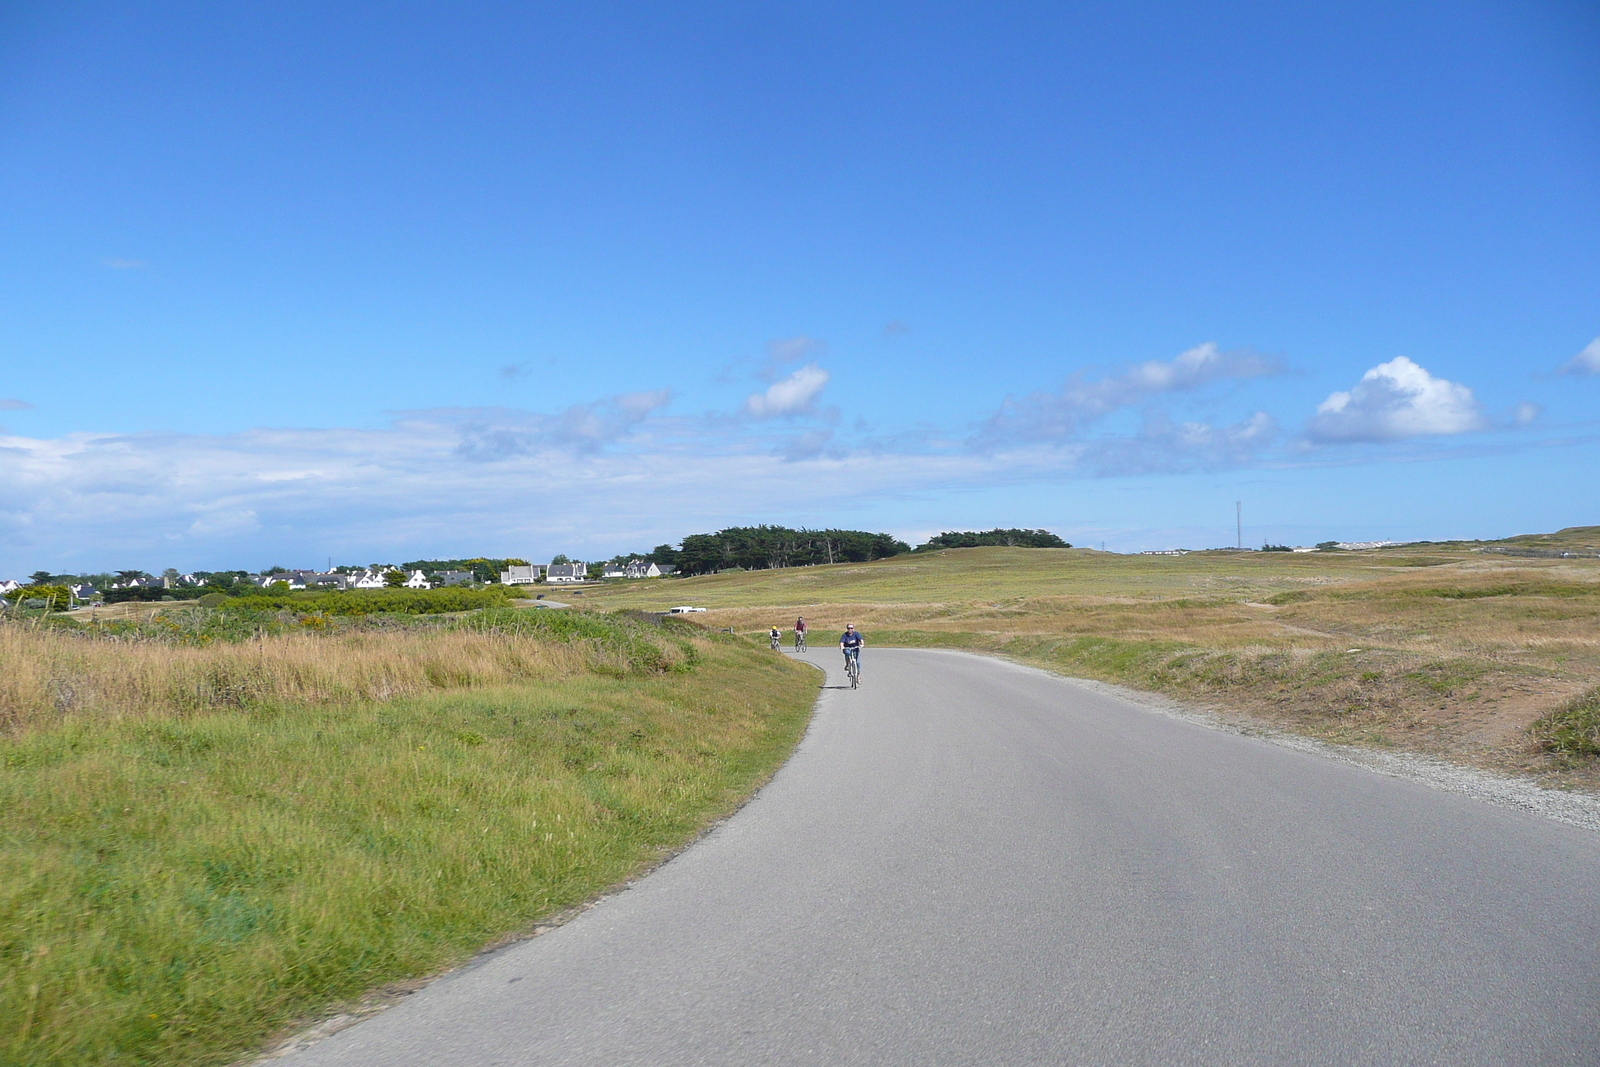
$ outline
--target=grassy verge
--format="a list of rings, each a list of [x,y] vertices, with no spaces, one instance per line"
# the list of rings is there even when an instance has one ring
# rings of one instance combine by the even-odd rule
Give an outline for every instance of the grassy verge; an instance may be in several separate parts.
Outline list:
[[[360,687],[266,689],[234,703],[145,704],[117,716],[106,706],[33,713],[0,747],[0,1062],[17,1065],[226,1063],[290,1022],[389,981],[438,971],[490,942],[617,883],[734,806],[786,755],[802,731],[815,693],[810,672],[739,641],[615,619],[541,615],[477,619],[433,634],[453,671],[415,670],[412,688],[382,701]],[[321,649],[358,672],[416,657],[417,633],[323,636]],[[279,680],[311,673],[316,650],[303,634],[258,641],[279,657],[258,675]],[[246,654],[250,643],[164,652]],[[79,638],[58,655],[106,651]],[[175,676],[192,679],[199,667],[189,662]]]
[[[1341,649],[1260,645],[1220,648],[1176,640],[1094,636],[1023,635],[890,630],[875,633],[876,643],[887,646],[958,648],[996,653],[1059,673],[1251,710],[1309,735],[1336,742],[1429,747],[1422,735],[1446,728],[1444,715],[1454,702],[1477,700],[1483,690],[1521,680],[1539,680],[1541,674],[1516,664],[1465,657],[1418,654],[1390,648]]]

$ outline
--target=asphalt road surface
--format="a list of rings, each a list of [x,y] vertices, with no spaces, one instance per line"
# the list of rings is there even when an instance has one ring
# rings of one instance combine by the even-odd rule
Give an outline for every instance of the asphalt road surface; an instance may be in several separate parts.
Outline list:
[[[390,1010],[279,1062],[297,1067],[453,1067],[457,1065],[1088,1064],[1600,1064],[1600,835],[1256,740],[1177,721],[1028,669],[957,653],[869,649],[860,691],[843,690],[838,650],[823,646],[808,655],[829,670],[815,722],[792,760],[750,805],[671,863],[566,925],[444,978]]]

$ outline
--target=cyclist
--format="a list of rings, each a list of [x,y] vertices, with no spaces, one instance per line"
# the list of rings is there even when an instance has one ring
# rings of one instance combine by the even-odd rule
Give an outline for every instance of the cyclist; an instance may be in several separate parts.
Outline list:
[[[794,628],[795,638],[795,652],[803,652],[806,650],[806,640],[808,628],[806,623],[803,617],[798,617]]]
[[[847,674],[849,673],[853,660],[854,676],[859,679],[860,671],[860,653],[864,643],[862,636],[854,627],[852,623],[847,623],[846,630],[841,636],[840,647],[846,659]]]
[[[781,637],[779,629],[775,626],[770,627],[769,634],[770,643],[773,650],[780,650],[780,639]]]

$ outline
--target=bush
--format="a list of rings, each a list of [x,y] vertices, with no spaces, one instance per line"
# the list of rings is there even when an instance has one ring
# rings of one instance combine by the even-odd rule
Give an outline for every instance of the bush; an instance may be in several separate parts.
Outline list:
[[[1551,752],[1577,756],[1600,756],[1600,686],[1535,721],[1529,729],[1544,749]]]
[[[6,594],[7,598],[25,608],[37,608],[49,610],[61,610],[67,607],[70,599],[70,592],[64,585],[29,585]]]
[[[492,586],[484,589],[450,588],[427,590],[398,589],[356,590],[337,592],[266,593],[239,599],[253,609],[282,609],[300,612],[344,616],[379,614],[425,615],[467,611],[504,606],[511,594],[506,587]]]

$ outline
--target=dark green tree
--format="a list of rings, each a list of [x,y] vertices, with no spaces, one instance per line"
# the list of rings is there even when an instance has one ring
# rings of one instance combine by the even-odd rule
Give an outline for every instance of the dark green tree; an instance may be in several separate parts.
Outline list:
[[[988,531],[965,531],[940,533],[916,549],[920,552],[952,548],[987,547],[994,546],[1043,548],[1072,548],[1070,544],[1057,535],[1042,529],[1003,529],[998,528]]]

